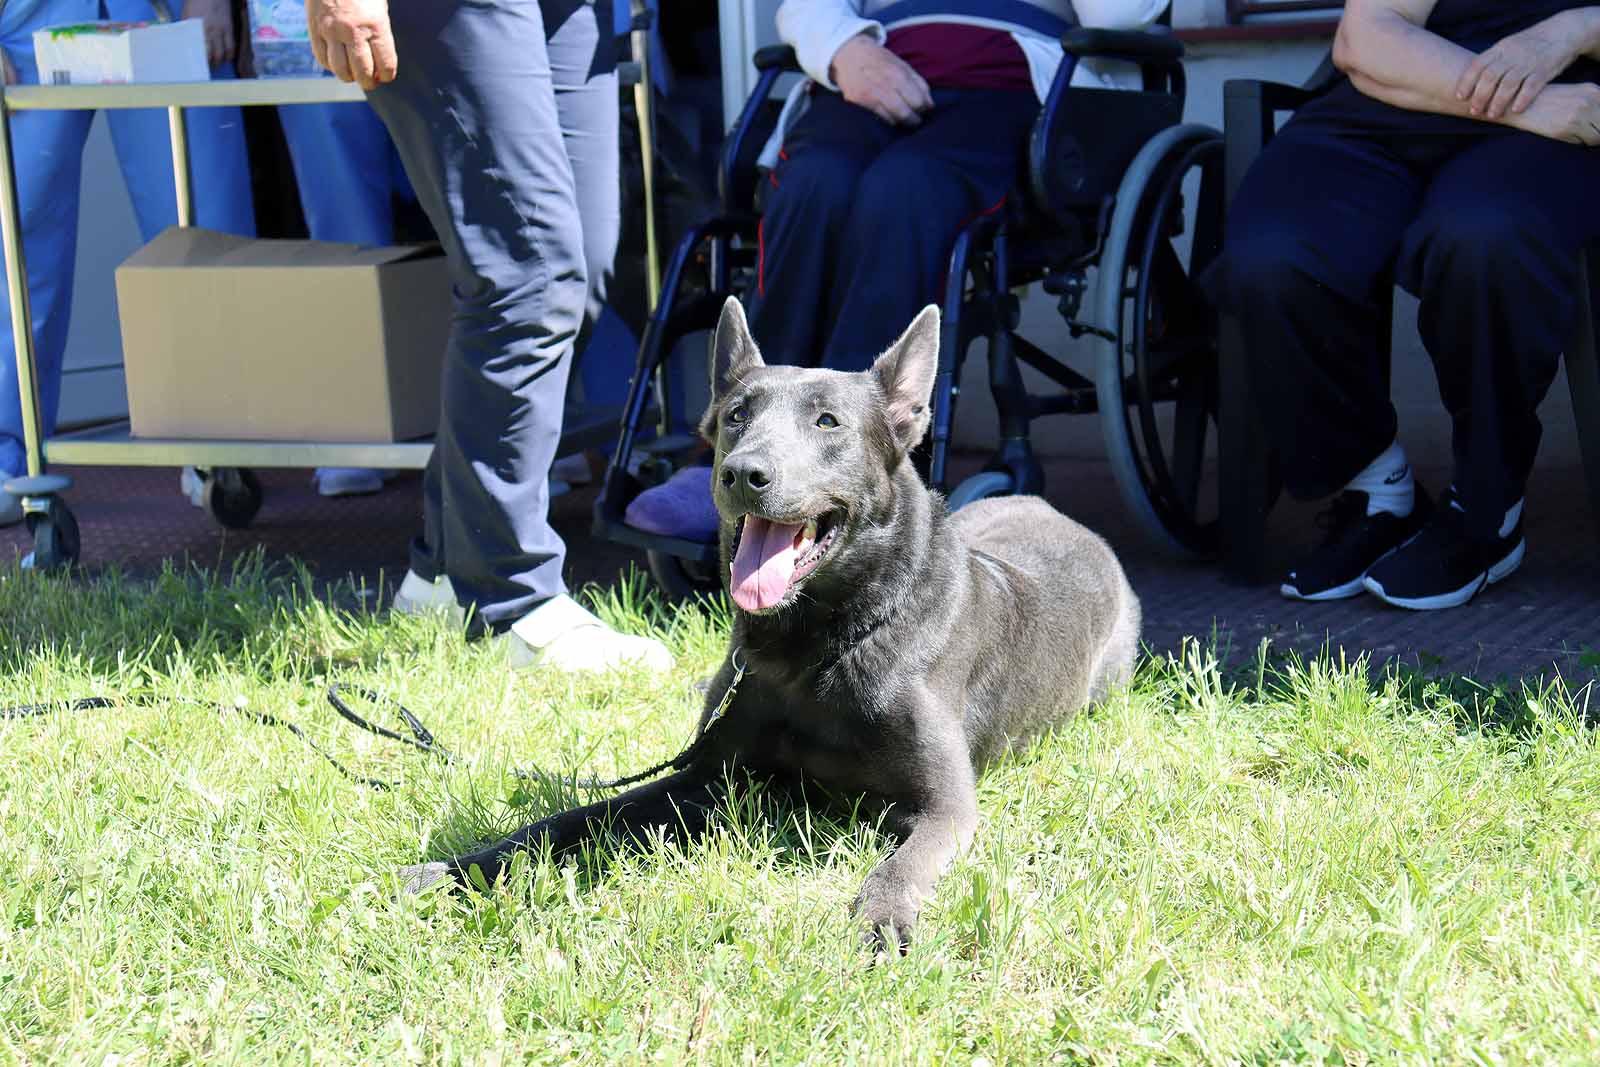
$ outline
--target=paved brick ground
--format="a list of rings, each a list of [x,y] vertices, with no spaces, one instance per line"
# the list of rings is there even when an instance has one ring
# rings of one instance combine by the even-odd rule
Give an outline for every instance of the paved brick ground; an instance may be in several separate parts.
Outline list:
[[[1584,650],[1600,651],[1600,537],[1579,470],[1540,470],[1531,491],[1528,517],[1529,557],[1521,571],[1462,610],[1415,615],[1361,599],[1326,605],[1294,604],[1279,598],[1274,587],[1240,588],[1224,584],[1210,566],[1175,563],[1148,549],[1121,509],[1107,466],[1096,460],[1054,460],[1049,465],[1047,494],[1056,505],[1107,536],[1118,548],[1144,604],[1146,641],[1157,650],[1175,649],[1187,635],[1217,636],[1238,653],[1251,654],[1262,638],[1308,654],[1325,646],[1446,668],[1486,679],[1558,670],[1575,683],[1595,676],[1582,662]],[[211,567],[260,546],[271,558],[299,557],[328,581],[354,574],[376,588],[401,576],[420,505],[418,476],[404,475],[375,497],[328,500],[314,494],[307,471],[261,472],[268,498],[253,527],[245,531],[225,531],[179,496],[175,470],[62,468],[77,480],[69,499],[83,529],[83,561],[90,570],[113,563],[140,574],[171,558]],[[570,581],[608,581],[641,554],[594,540],[587,531],[593,492],[583,489],[555,501],[554,523],[570,545]],[[1312,509],[1281,505],[1272,520],[1279,565],[1313,540]],[[27,539],[20,527],[0,531],[0,559],[26,551]],[[1423,470],[1426,484],[1441,485],[1441,472]],[[964,457],[960,468],[975,469],[977,458]]]

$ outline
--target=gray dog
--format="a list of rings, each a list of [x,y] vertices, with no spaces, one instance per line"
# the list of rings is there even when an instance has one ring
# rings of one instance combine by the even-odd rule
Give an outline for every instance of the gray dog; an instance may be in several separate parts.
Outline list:
[[[728,300],[715,333],[711,404],[701,430],[716,447],[713,476],[725,577],[736,611],[728,656],[710,687],[699,741],[684,769],[616,797],[544,819],[471,856],[406,868],[400,878],[413,891],[466,875],[475,864],[491,883],[516,849],[548,846],[560,855],[608,833],[636,839],[660,833],[692,838],[714,817],[732,771],[796,791],[855,801],[899,838],[898,848],[870,873],[853,906],[872,942],[902,947],[939,875],[971,841],[977,825],[976,776],[1007,749],[1066,719],[1130,676],[1140,632],[1140,605],[1107,543],[1037,498],[989,499],[952,514],[919,478],[907,454],[925,436],[938,352],[939,313],[929,306],[865,374],[764,365],[737,300]]]

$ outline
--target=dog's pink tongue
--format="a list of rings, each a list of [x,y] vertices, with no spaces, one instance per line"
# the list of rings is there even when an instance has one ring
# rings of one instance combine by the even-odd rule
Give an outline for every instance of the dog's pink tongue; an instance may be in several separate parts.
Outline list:
[[[801,529],[799,525],[777,524],[750,514],[746,519],[739,546],[731,567],[731,593],[738,606],[748,611],[762,610],[776,605],[786,592],[800,556],[796,541]]]

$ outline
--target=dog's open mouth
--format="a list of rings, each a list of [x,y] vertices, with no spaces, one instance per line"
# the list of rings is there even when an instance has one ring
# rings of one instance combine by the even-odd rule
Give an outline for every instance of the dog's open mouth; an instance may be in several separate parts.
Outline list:
[[[817,569],[834,542],[838,527],[833,514],[823,515],[802,523],[786,524],[750,514],[741,519],[734,535],[730,588],[734,601],[743,611],[758,612],[776,607],[791,590]]]

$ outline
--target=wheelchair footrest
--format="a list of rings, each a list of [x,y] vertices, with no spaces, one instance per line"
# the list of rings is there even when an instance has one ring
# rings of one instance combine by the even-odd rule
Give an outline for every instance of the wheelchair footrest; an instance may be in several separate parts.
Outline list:
[[[716,565],[719,557],[719,546],[675,537],[650,533],[630,526],[622,522],[597,516],[592,526],[592,533],[605,540],[650,551],[663,552],[677,557],[707,565]]]

